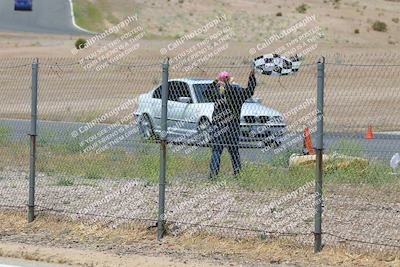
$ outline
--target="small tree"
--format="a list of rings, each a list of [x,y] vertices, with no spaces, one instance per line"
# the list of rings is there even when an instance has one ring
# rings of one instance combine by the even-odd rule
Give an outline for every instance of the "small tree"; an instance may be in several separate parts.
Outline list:
[[[387,26],[385,22],[379,21],[375,21],[372,26],[372,29],[379,32],[386,32],[387,30]]]
[[[307,12],[308,6],[309,5],[303,4],[299,6],[296,8],[296,10],[297,12],[303,14]]]
[[[81,49],[85,48],[87,41],[86,39],[82,38],[78,38],[75,43],[76,50],[77,49]]]

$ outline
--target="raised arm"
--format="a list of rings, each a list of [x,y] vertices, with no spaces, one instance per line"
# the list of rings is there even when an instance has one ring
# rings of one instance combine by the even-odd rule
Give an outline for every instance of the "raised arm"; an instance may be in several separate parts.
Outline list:
[[[243,99],[245,100],[253,96],[255,91],[255,88],[257,84],[256,82],[255,71],[253,68],[250,72],[248,81],[248,85],[247,88],[243,89]]]

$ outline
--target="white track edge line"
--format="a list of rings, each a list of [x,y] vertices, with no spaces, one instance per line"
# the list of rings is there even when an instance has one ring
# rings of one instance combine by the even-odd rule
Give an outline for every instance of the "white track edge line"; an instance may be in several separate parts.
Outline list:
[[[68,0],[70,4],[71,14],[71,15],[73,26],[80,30],[90,34],[97,34],[94,32],[92,32],[85,29],[76,24],[74,13],[73,7],[73,3],[72,0]]]

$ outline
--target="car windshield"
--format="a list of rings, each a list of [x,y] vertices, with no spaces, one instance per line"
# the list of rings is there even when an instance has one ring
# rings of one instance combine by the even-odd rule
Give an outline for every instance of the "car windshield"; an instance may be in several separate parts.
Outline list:
[[[198,103],[208,103],[213,102],[206,96],[204,96],[204,92],[208,87],[211,83],[204,83],[200,84],[194,84],[193,86],[196,96]],[[248,103],[256,103],[257,101],[252,98],[250,98],[245,101]]]

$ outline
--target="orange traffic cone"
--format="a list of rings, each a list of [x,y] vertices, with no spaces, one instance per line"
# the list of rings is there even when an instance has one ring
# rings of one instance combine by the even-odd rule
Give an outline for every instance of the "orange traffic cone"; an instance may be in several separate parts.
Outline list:
[[[372,131],[372,126],[368,126],[368,128],[367,132],[365,136],[365,139],[373,139],[374,137],[374,135]]]
[[[308,155],[314,155],[314,152],[310,135],[309,129],[310,128],[306,127],[304,129],[304,141],[303,143],[305,152],[304,150],[303,154]]]

